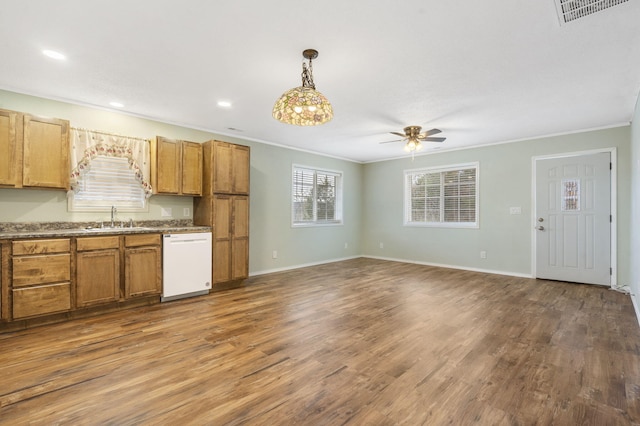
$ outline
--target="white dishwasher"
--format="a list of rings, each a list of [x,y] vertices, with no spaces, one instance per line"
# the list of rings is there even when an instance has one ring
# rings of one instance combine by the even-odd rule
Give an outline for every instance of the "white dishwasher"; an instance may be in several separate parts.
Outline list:
[[[212,232],[199,232],[197,233],[187,233],[167,234],[163,235],[163,289],[161,298],[162,302],[188,297],[207,294],[211,288],[212,266]]]

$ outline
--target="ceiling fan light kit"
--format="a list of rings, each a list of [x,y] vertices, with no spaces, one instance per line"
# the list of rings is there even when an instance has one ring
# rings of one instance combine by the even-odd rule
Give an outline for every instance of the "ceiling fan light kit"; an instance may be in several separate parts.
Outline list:
[[[303,52],[303,57],[309,60],[308,66],[303,60],[302,82],[302,86],[297,87],[287,91],[276,101],[272,111],[272,116],[277,120],[287,124],[302,126],[310,126],[323,124],[329,121],[333,118],[333,110],[331,104],[323,94],[316,90],[313,79],[312,68],[312,60],[318,57],[318,52],[313,49],[308,49]]]
[[[415,139],[409,139],[405,145],[404,150],[407,152],[411,152],[418,151],[422,150],[423,147],[419,140]]]
[[[405,151],[413,154],[418,151],[422,150],[423,146],[421,142],[442,142],[447,139],[443,137],[433,137],[431,136],[442,132],[438,129],[431,129],[421,134],[421,126],[408,126],[403,129],[405,133],[393,132],[389,133],[402,137],[403,139],[385,142],[380,143],[386,143],[406,141],[404,148]]]

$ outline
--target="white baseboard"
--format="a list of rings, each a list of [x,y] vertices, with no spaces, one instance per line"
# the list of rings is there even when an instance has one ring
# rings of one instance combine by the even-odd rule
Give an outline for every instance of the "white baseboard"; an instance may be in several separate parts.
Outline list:
[[[462,270],[485,273],[527,278],[533,278],[532,274],[525,274],[513,272],[493,270],[478,268],[474,268],[457,265],[442,264],[429,262],[415,261],[403,259],[390,258],[374,256],[362,256],[365,257],[375,259],[385,260],[429,266],[441,267],[446,268]]]
[[[464,267],[457,265],[451,265],[426,262],[414,261],[403,259],[391,258],[375,256],[358,255],[349,257],[339,258],[297,265],[260,271],[250,272],[249,276],[257,276],[272,273],[298,269],[306,267],[330,263],[359,258],[361,257],[374,259],[416,264],[454,269],[485,273],[502,275],[526,278],[533,278],[531,274],[525,274],[513,272],[492,270],[485,269]]]
[[[353,256],[341,258],[338,258],[309,263],[287,266],[288,267],[277,268],[259,271],[250,272],[249,275],[250,277],[285,271],[298,269],[313,266],[331,263],[360,258],[364,256],[356,255],[358,256]]]

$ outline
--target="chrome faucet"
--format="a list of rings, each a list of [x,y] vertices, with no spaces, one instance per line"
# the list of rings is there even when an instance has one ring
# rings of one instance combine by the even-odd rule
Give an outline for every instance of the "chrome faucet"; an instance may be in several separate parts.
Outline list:
[[[115,206],[112,206],[111,209],[111,228],[114,228],[115,226],[115,216],[117,212],[117,210]]]

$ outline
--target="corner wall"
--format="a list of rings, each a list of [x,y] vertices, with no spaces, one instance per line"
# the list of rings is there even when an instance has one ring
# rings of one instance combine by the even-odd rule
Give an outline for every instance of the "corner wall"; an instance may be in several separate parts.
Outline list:
[[[363,238],[363,251],[366,256],[377,257],[519,276],[532,276],[532,231],[534,224],[532,217],[532,157],[537,156],[617,147],[618,181],[617,284],[629,285],[630,167],[630,126],[619,127],[448,152],[432,153],[411,158],[366,164],[364,173],[365,189],[363,208],[365,219]],[[460,164],[479,161],[479,229],[416,227],[403,227],[403,170]],[[510,207],[521,207],[521,214],[510,215]],[[480,259],[480,251],[486,251],[486,259]]]
[[[631,216],[632,220],[630,225],[631,243],[630,255],[632,260],[630,263],[630,290],[631,296],[639,322],[640,324],[640,96],[639,94],[636,104],[631,126]]]

